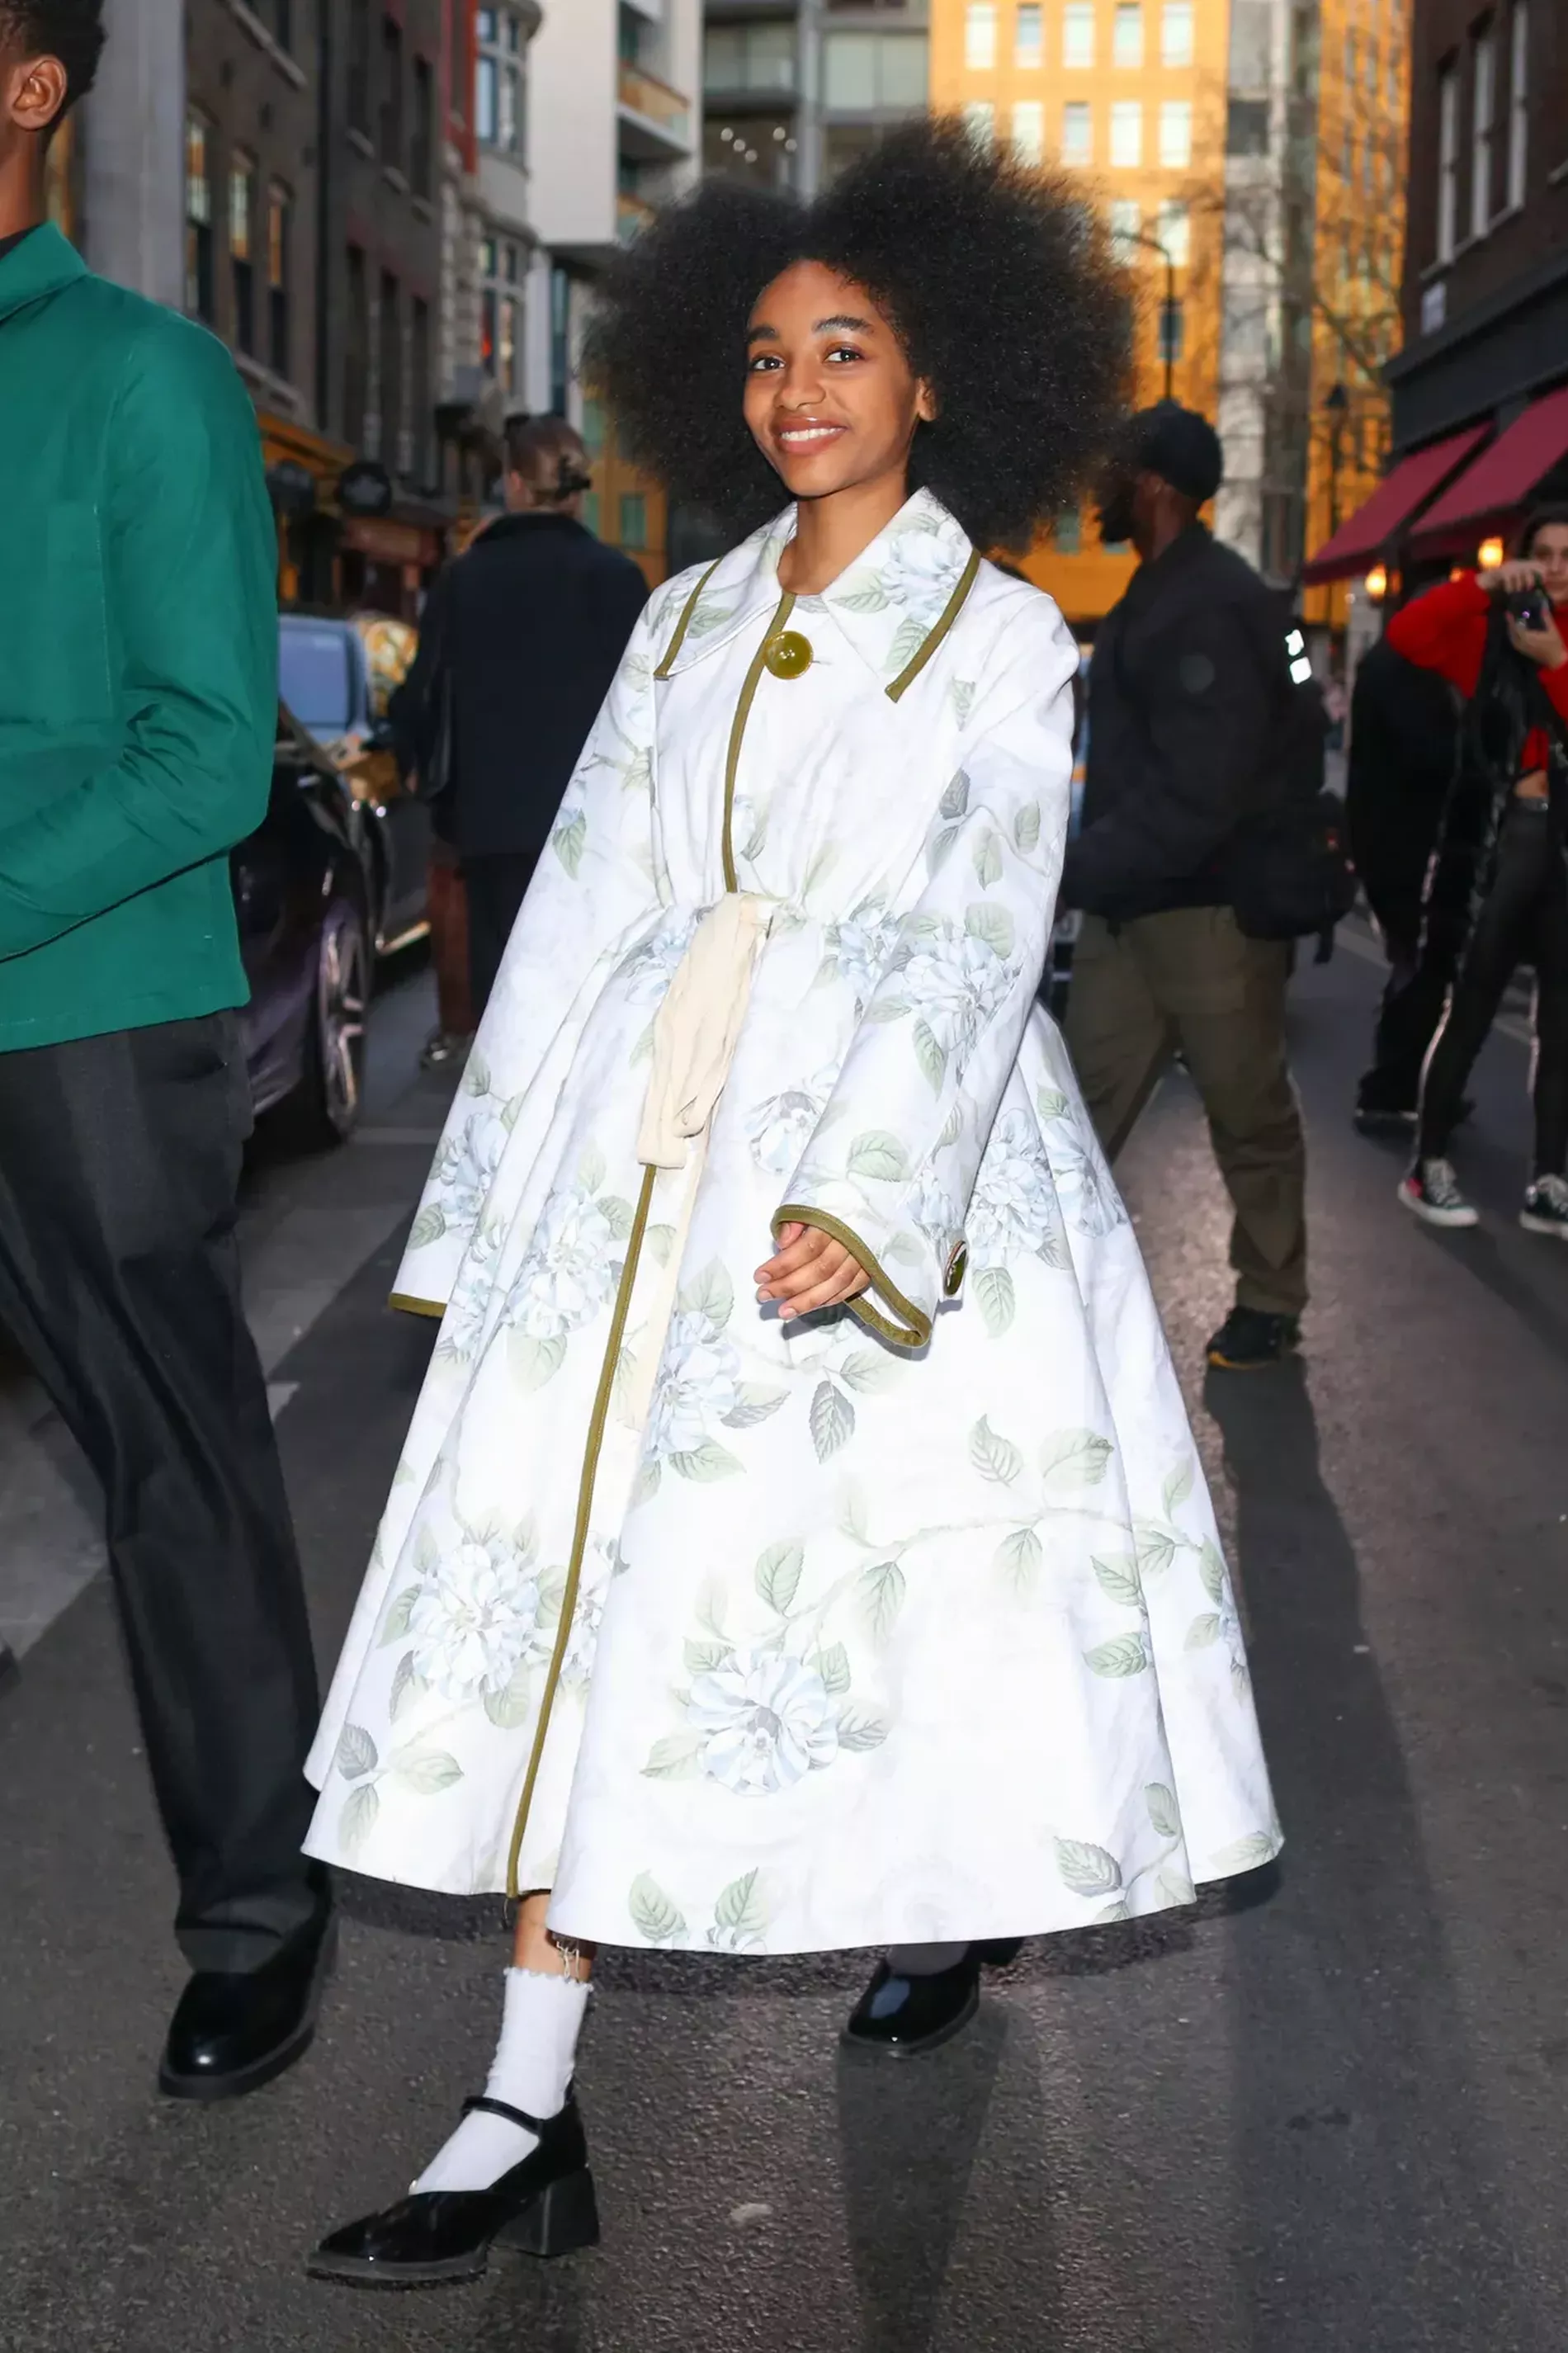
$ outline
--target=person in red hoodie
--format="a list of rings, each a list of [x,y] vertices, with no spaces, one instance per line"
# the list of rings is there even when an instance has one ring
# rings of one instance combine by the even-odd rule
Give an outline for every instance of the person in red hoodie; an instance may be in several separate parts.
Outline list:
[[[1532,1086],[1535,1124],[1534,1166],[1519,1220],[1528,1230],[1568,1237],[1568,508],[1542,509],[1526,523],[1515,560],[1440,584],[1392,616],[1385,635],[1399,653],[1447,679],[1468,700],[1464,746],[1427,893],[1428,947],[1447,929],[1454,975],[1447,1008],[1424,1069],[1415,1158],[1398,1190],[1403,1203],[1426,1222],[1449,1228],[1475,1226],[1479,1215],[1460,1188],[1447,1148],[1462,1110],[1464,1087],[1518,963],[1533,963],[1536,983]]]

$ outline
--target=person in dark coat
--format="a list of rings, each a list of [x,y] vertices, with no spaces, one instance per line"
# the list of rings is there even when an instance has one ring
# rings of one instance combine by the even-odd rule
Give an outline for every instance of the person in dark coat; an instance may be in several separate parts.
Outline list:
[[[1088,768],[1081,830],[1067,853],[1062,898],[1084,910],[1065,1032],[1098,1134],[1114,1158],[1178,1048],[1203,1098],[1216,1156],[1235,1208],[1230,1259],[1237,1275],[1236,1305],[1206,1351],[1211,1365],[1249,1370],[1277,1362],[1295,1342],[1306,1297],[1305,1146],[1284,1043],[1288,944],[1244,936],[1234,912],[1237,864],[1248,819],[1266,804],[1268,777],[1286,755],[1281,738],[1289,689],[1280,602],[1239,555],[1215,543],[1198,517],[1222,478],[1219,439],[1203,417],[1166,401],[1131,419],[1126,446],[1102,484],[1100,522],[1106,541],[1131,539],[1142,561],[1126,593],[1098,630],[1089,673]]]
[[[1432,986],[1420,963],[1424,888],[1457,755],[1458,699],[1441,675],[1413,663],[1386,636],[1366,652],[1357,669],[1352,705],[1345,812],[1352,859],[1391,966],[1375,1030],[1373,1063],[1359,1082],[1355,1122],[1363,1134],[1402,1129],[1414,1124],[1423,1061],[1442,1014],[1445,985]]]
[[[598,542],[582,521],[584,497],[590,486],[586,446],[564,419],[548,417],[509,421],[506,430],[505,512],[436,579],[424,615],[419,651],[399,699],[395,722],[422,771],[427,768],[442,723],[442,699],[449,696],[449,780],[439,818],[457,850],[467,892],[471,1010],[475,1022],[481,1017],[537,860],[551,834],[563,794],[648,594],[644,575],[629,558]]]

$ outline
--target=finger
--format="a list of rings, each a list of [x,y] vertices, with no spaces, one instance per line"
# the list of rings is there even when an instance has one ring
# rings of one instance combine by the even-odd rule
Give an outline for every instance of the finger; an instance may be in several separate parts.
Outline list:
[[[825,1252],[837,1248],[828,1238],[808,1228],[800,1240],[788,1250],[779,1252],[758,1271],[757,1278],[763,1296],[787,1289],[805,1280],[816,1279]]]
[[[757,1271],[759,1281],[772,1271],[803,1263],[818,1249],[826,1238],[810,1228],[796,1226],[786,1241],[782,1233],[779,1244],[773,1256]]]
[[[780,1308],[780,1320],[789,1320],[829,1306],[844,1303],[850,1294],[842,1274],[834,1280],[826,1281],[795,1296]]]
[[[809,1290],[837,1282],[843,1278],[847,1266],[854,1263],[835,1245],[818,1260],[789,1275],[776,1288],[776,1295],[782,1298],[796,1298]]]

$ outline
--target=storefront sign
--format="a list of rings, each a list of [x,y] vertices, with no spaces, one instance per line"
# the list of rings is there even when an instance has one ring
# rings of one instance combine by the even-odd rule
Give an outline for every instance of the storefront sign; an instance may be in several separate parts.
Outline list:
[[[441,550],[437,533],[385,519],[353,516],[344,521],[341,536],[342,545],[381,564],[418,566],[438,563]]]
[[[345,514],[356,516],[384,516],[393,503],[393,486],[386,470],[374,460],[358,460],[342,470],[337,484],[338,503]]]

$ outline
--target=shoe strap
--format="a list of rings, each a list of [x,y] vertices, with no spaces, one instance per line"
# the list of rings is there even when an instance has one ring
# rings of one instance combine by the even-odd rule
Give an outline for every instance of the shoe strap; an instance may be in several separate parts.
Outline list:
[[[486,2094],[469,2096],[463,2103],[463,2115],[481,2111],[512,2123],[542,2139],[556,2118],[542,2119],[521,2110],[516,2106]]]

